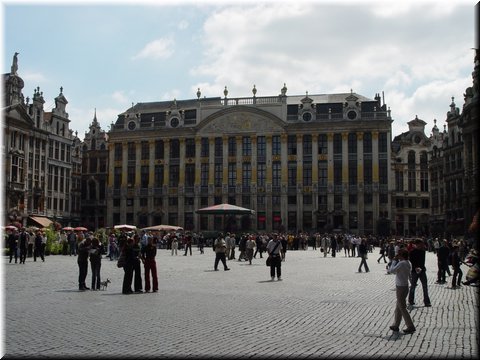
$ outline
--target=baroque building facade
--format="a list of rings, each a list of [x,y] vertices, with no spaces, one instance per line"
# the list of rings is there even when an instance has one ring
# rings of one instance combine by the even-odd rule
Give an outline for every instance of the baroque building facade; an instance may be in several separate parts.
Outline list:
[[[278,96],[257,97],[255,85],[251,97],[229,98],[226,86],[223,98],[202,98],[199,88],[196,99],[143,103],[137,103],[120,115],[109,131],[109,177],[107,189],[107,224],[131,223],[141,227],[165,223],[182,226],[186,229],[198,231],[222,229],[264,231],[280,230],[293,231],[304,231],[341,229],[360,234],[376,234],[379,219],[391,219],[390,191],[391,187],[391,114],[378,93],[373,100],[354,93],[289,96],[285,85]],[[226,202],[256,210],[256,215],[235,219],[196,214],[195,209]]]
[[[395,234],[401,236],[429,235],[429,229],[430,199],[429,178],[429,152],[431,145],[431,139],[425,135],[425,128],[426,122],[416,117],[407,123],[409,128],[407,132],[397,135],[392,142],[392,159],[391,159],[394,188],[392,192],[392,207],[394,223],[393,224]]]
[[[81,221],[82,225],[90,229],[95,229],[107,227],[106,220],[107,209],[106,204],[106,188],[108,176],[108,146],[106,133],[101,127],[97,119],[96,110],[93,120],[89,127],[89,131],[85,133],[85,136],[81,146],[82,158],[81,171],[81,186],[80,190],[81,196]]]
[[[55,105],[50,112],[44,109],[45,102],[43,94],[37,86],[31,101],[23,96],[24,81],[18,74],[18,53],[14,54],[10,73],[4,74],[4,93],[2,113],[3,145],[3,170],[6,175],[4,181],[4,202],[2,218],[7,222],[14,222],[23,225],[49,226],[53,221],[60,224],[69,224],[79,219],[78,207],[72,209],[72,203],[79,203],[80,199],[71,193],[71,185],[75,180],[75,174],[72,164],[80,158],[80,154],[72,154],[72,146],[76,138],[69,128],[70,122],[66,108],[68,102],[61,87],[60,92],[55,99]]]

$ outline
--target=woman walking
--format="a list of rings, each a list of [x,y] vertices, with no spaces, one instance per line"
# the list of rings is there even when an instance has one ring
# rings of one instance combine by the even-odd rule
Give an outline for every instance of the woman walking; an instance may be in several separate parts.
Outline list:
[[[403,331],[406,334],[413,334],[416,330],[407,308],[406,301],[409,291],[409,277],[411,272],[412,266],[408,258],[409,254],[407,250],[402,248],[394,258],[388,270],[389,273],[396,274],[395,280],[396,288],[396,306],[394,314],[394,323],[389,327],[393,331],[398,332],[400,323],[402,319],[404,320],[406,327]]]

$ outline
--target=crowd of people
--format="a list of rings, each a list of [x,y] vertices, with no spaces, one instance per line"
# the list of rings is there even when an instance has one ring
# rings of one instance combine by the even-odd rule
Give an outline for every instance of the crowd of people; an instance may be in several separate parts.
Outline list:
[[[437,257],[437,275],[436,284],[446,284],[446,275],[451,276],[451,288],[457,289],[463,285],[470,285],[479,283],[479,271],[478,256],[473,243],[460,239],[417,238],[411,239],[365,236],[342,233],[317,233],[310,235],[306,233],[244,233],[240,235],[228,232],[219,234],[214,239],[205,239],[202,233],[172,231],[160,234],[147,231],[118,232],[112,231],[104,243],[91,232],[61,231],[57,235],[58,241],[68,245],[63,255],[76,256],[79,269],[78,290],[99,290],[101,281],[101,260],[103,256],[113,261],[117,261],[124,274],[122,293],[126,294],[158,291],[158,279],[155,257],[159,248],[166,248],[174,257],[183,250],[183,256],[192,256],[192,246],[196,245],[200,254],[204,254],[204,246],[211,246],[215,254],[213,267],[216,272],[221,262],[225,271],[231,270],[226,263],[231,260],[244,261],[251,264],[254,258],[268,258],[271,279],[282,280],[281,267],[286,258],[287,251],[319,250],[322,257],[332,256],[359,257],[358,272],[369,272],[368,255],[378,247],[379,251],[378,263],[383,260],[386,265],[387,274],[396,272],[395,267],[398,263],[400,250],[403,255],[403,261],[409,260],[411,270],[408,277],[410,285],[407,294],[409,305],[414,305],[415,290],[419,281],[422,285],[425,306],[431,306],[428,292],[425,262],[425,252],[433,252]],[[30,232],[23,228],[7,232],[6,242],[9,252],[9,262],[15,261],[24,264],[27,257],[39,258],[45,262],[45,251],[46,237],[42,231]],[[86,282],[89,261],[91,272],[91,288],[87,287]],[[462,265],[468,266],[467,278],[462,282],[463,276]],[[398,311],[403,313],[403,304]],[[406,292],[402,288],[401,297]],[[392,328],[397,328],[396,321]]]

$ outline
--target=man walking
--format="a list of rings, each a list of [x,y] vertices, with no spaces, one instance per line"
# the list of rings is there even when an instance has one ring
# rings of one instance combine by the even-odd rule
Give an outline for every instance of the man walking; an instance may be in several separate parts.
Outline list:
[[[358,253],[361,258],[361,262],[358,269],[358,272],[362,272],[362,265],[364,266],[365,272],[369,272],[369,269],[366,261],[367,257],[367,253],[368,249],[367,248],[366,239],[362,239],[358,249]]]
[[[70,231],[67,238],[69,246],[69,255],[72,256],[72,255],[76,256],[77,254],[77,239],[76,235],[74,231]]]
[[[423,293],[424,304],[426,307],[430,307],[431,303],[428,292],[428,284],[425,264],[426,252],[425,243],[421,239],[417,239],[414,243],[414,247],[409,253],[409,259],[412,265],[411,278],[411,285],[408,298],[409,305],[414,305],[415,290],[419,279],[422,285]]]
[[[214,250],[216,255],[214,265],[214,270],[218,272],[218,264],[220,260],[222,262],[224,267],[224,271],[226,271],[231,270],[227,267],[226,260],[226,244],[224,239],[222,235],[221,235],[215,240],[214,245]]]

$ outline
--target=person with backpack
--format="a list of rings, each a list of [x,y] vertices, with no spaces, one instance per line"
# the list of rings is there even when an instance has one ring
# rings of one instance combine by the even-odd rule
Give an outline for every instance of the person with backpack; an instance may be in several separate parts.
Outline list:
[[[276,233],[274,233],[271,240],[268,242],[267,247],[268,258],[267,261],[270,265],[269,264],[270,270],[271,280],[274,281],[275,277],[275,271],[277,276],[277,280],[280,281],[282,280],[281,275],[281,267],[282,261],[281,256],[282,246],[281,242]]]

